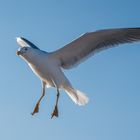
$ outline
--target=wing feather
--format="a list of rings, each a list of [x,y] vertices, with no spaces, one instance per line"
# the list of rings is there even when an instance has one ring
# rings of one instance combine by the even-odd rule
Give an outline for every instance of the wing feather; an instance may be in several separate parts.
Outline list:
[[[59,60],[60,60],[61,66],[63,68],[68,69],[77,65],[82,61],[84,60],[95,53],[105,49],[110,48],[117,45],[126,43],[130,43],[138,41],[140,41],[140,28],[122,28],[118,29],[112,29],[102,30],[94,32],[87,33],[78,38],[65,46],[53,52],[54,57]]]
[[[28,40],[22,37],[17,37],[17,43],[22,47],[31,47],[35,49],[39,49],[38,50],[40,49],[38,47]]]

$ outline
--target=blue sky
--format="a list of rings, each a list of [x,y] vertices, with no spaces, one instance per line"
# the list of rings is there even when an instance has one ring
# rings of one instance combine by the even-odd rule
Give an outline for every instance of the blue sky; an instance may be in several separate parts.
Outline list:
[[[140,27],[140,0],[87,0],[73,0],[69,1],[65,0],[40,0],[36,1],[32,0],[26,0],[22,1],[16,0],[0,0],[0,36],[1,40],[0,43],[1,49],[0,62],[1,66],[0,71],[1,76],[0,83],[0,139],[7,140],[32,140],[44,139],[53,140],[74,140],[78,139],[83,140],[125,140],[140,139],[140,69],[140,43],[122,45],[119,47],[100,52],[78,67],[69,71],[65,71],[67,76],[75,87],[86,93],[89,96],[90,100],[89,104],[84,107],[79,107],[74,104],[64,92],[62,92],[59,104],[60,117],[57,119],[50,119],[50,115],[53,109],[56,95],[55,89],[47,89],[47,95],[42,101],[39,114],[32,116],[30,114],[36,102],[40,95],[41,89],[41,81],[31,72],[26,63],[16,56],[15,53],[18,48],[14,38],[18,36],[23,36],[32,41],[42,49],[48,51],[53,51],[63,46],[85,32],[94,31],[100,29],[122,27]]]

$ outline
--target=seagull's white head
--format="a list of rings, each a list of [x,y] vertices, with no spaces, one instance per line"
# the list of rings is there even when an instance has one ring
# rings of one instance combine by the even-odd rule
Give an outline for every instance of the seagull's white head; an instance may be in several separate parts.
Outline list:
[[[16,53],[17,55],[24,59],[28,61],[28,62],[32,60],[30,59],[32,59],[37,55],[40,50],[40,49],[33,44],[33,43],[26,39],[22,37],[17,37],[16,40],[18,44],[20,47]]]
[[[16,53],[18,56],[25,56],[30,54],[31,53],[31,49],[33,48],[26,47],[22,47],[21,49],[20,47]]]
[[[17,52],[16,53],[16,54],[25,60],[27,60],[29,62],[33,59],[36,54],[36,50],[32,48],[28,47],[21,47],[23,48],[19,48]]]

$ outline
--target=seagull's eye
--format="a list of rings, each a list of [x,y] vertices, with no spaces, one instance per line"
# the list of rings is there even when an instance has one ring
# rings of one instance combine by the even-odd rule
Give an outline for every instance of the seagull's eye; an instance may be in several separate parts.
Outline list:
[[[29,49],[25,48],[25,52],[26,51]]]

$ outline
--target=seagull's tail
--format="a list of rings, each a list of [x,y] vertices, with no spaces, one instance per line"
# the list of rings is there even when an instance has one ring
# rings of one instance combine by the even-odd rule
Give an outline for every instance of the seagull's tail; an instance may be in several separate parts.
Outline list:
[[[67,93],[74,103],[75,103],[81,106],[82,105],[84,105],[88,103],[89,99],[85,94],[78,90],[68,87],[64,89],[66,93]]]

